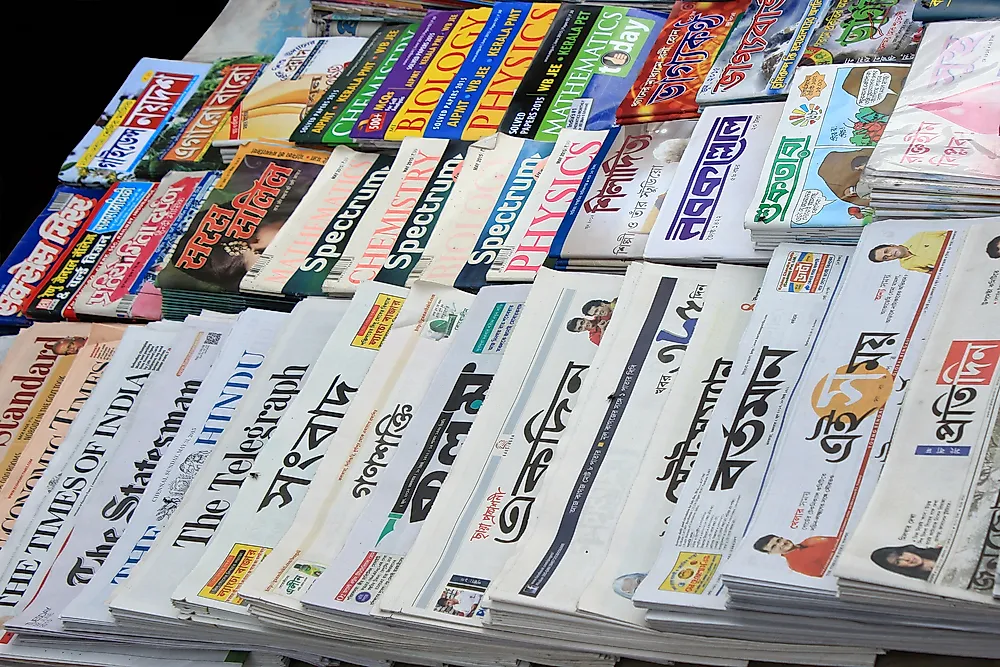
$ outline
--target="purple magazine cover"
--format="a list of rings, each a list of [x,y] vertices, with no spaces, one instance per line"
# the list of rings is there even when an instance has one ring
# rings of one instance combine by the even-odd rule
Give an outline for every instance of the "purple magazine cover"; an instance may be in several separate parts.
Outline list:
[[[462,17],[462,10],[430,10],[422,21],[402,56],[393,68],[367,106],[349,135],[356,140],[382,140],[390,123],[418,82],[437,52],[445,42],[448,35]]]

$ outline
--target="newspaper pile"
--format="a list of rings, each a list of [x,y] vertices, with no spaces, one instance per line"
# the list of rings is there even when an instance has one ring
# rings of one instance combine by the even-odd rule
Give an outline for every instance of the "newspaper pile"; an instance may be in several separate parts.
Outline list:
[[[910,75],[883,136],[867,165],[861,184],[871,191],[871,200],[879,218],[978,217],[994,214],[1000,206],[1000,140],[996,121],[1000,114],[1000,51],[996,48],[1000,34],[1000,20],[935,22],[927,25]]]

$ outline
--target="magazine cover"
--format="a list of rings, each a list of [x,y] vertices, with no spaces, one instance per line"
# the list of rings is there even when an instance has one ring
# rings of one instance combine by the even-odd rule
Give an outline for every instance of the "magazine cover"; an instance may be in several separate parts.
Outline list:
[[[486,611],[483,598],[487,587],[497,577],[529,528],[534,504],[541,494],[550,462],[558,456],[586,389],[585,379],[615,308],[623,280],[621,276],[559,273],[547,270],[538,273],[493,382],[493,391],[466,438],[464,448],[425,525],[380,601],[383,612],[399,612],[467,626],[481,627]]]
[[[804,228],[859,227],[872,221],[874,216],[868,191],[860,185],[861,176],[876,145],[882,137],[910,70],[909,66],[861,65],[832,65],[798,69],[760,176],[756,192],[746,213],[746,227],[751,230]]]
[[[247,615],[247,603],[237,592],[255,570],[261,559],[276,547],[295,517],[381,345],[399,315],[405,298],[403,290],[370,283],[364,286],[350,302],[324,299],[306,299],[305,303],[323,304],[340,303],[343,314],[322,349],[295,402],[276,428],[272,437],[278,446],[270,449],[255,463],[258,474],[246,481],[236,498],[233,515],[223,525],[197,566],[179,587],[177,596],[195,613]]]
[[[94,212],[104,192],[97,189],[76,188],[61,185],[56,188],[50,201],[26,231],[0,267],[0,326],[26,326],[31,322],[23,315],[38,291],[45,286],[54,273],[60,268],[75,244],[85,232],[87,220]]]
[[[621,126],[610,130],[601,151],[595,158],[552,243],[550,255],[561,258],[626,259],[641,258],[648,237],[696,124],[695,120],[678,120],[668,122]]]
[[[996,155],[1000,155],[1000,135],[997,130],[996,118],[1000,112],[1000,22],[954,21],[928,24],[918,55],[884,134],[885,141],[873,153],[868,170],[873,174],[928,181],[955,183],[994,187],[999,183]]]
[[[788,93],[797,64],[813,33],[820,25],[827,2],[812,0],[751,0],[749,7],[732,29],[696,97],[698,105],[723,104],[740,101],[764,100],[776,96],[782,97]]]
[[[117,347],[124,332],[124,326],[95,324],[90,326],[86,344],[77,353],[72,366],[59,383],[48,383],[48,393],[40,404],[25,416],[31,427],[18,429],[10,447],[21,449],[16,461],[3,469],[5,480],[0,491],[0,547],[5,543],[21,513],[25,503],[59,450],[71,426],[83,411],[87,400],[93,392]]]
[[[410,25],[410,38],[393,61],[393,65],[376,86],[377,90],[365,102],[364,108],[359,112],[348,135],[355,140],[382,140],[390,123],[440,50],[448,37],[462,18],[463,12],[459,10],[440,10],[430,9],[419,25]]]
[[[683,118],[696,118],[700,109],[695,97],[735,23],[748,8],[750,0],[726,0],[721,2],[688,1],[676,2],[666,23],[659,33],[650,53],[616,112],[616,119],[619,124],[642,123]]]
[[[495,133],[507,108],[558,11],[559,5],[555,3],[504,2],[495,4],[488,23],[466,59],[442,96],[424,132],[423,136],[474,141]]]
[[[331,122],[344,107],[382,65],[392,52],[394,44],[406,27],[401,24],[388,24],[383,26],[369,38],[364,46],[356,55],[348,67],[323,94],[322,98],[308,109],[305,115],[288,139],[294,143],[308,145],[322,145],[324,133]]]
[[[750,235],[743,225],[747,204],[747,194],[755,188],[765,163],[765,159],[784,108],[780,101],[707,107],[698,121],[647,241],[643,255],[647,260],[658,261],[706,262],[721,261],[767,263],[771,253],[755,251]]]
[[[777,453],[767,473],[767,488],[755,504],[746,535],[722,573],[724,581],[739,580],[739,587],[797,586],[814,594],[836,595],[836,579],[829,575],[841,546],[848,541],[870,499],[888,453],[904,396],[908,394],[926,338],[941,305],[968,230],[965,225],[900,221],[866,227],[843,286],[842,293],[822,331],[800,381],[804,391],[794,396],[787,409],[785,424],[775,446]],[[887,259],[887,249],[903,247],[918,249],[922,258]],[[736,596],[734,583],[729,595]]]
[[[378,343],[379,351],[359,387],[352,404],[328,446],[328,451],[314,475],[325,483],[310,486],[293,522],[268,559],[257,567],[239,591],[241,597],[255,601],[301,611],[301,598],[312,586],[344,544],[344,540],[370,495],[381,480],[381,470],[392,455],[389,451],[410,422],[411,414],[400,413],[396,419],[375,420],[381,411],[384,419],[395,415],[393,397],[407,390],[421,389],[397,381],[419,342],[433,343],[435,338],[445,338],[472,302],[472,296],[450,288],[419,282],[410,291],[391,328],[379,326],[370,340]],[[404,288],[366,283],[359,288],[361,295],[377,291],[402,295]],[[381,422],[378,434],[371,433],[372,427]]]
[[[669,398],[656,419],[649,445],[612,534],[605,535],[603,560],[591,577],[580,577],[577,607],[579,611],[643,627],[645,610],[636,608],[630,600],[656,559],[661,539],[675,509],[679,493],[690,474],[718,399],[730,376],[740,339],[751,316],[764,273],[763,269],[719,264],[704,297],[704,307],[697,317],[698,323],[685,352]]]
[[[27,443],[21,436],[22,431],[32,431],[44,418],[55,392],[64,381],[86,343],[91,328],[85,324],[53,323],[35,325],[20,332],[15,339],[0,369],[0,406],[4,406],[0,418],[0,487],[5,486]]]
[[[400,101],[398,110],[392,118],[386,117],[381,121],[385,129],[381,138],[387,141],[400,141],[406,137],[422,137],[431,117],[446,88],[456,76],[485,27],[492,13],[503,11],[502,5],[493,9],[481,7],[465,10],[448,35],[409,94]]]
[[[312,38],[289,38],[270,63],[266,65],[241,101],[233,110],[229,125],[216,135],[213,142],[216,147],[235,146],[249,141],[271,139],[286,141],[295,130],[307,110],[319,101],[323,93],[334,83],[367,40],[357,37],[339,36]]]
[[[470,147],[451,196],[438,224],[438,230],[428,243],[420,261],[408,278],[409,283],[419,279],[453,286],[457,277],[466,265],[481,236],[489,233],[486,220],[496,205],[505,185],[516,176],[519,166],[529,169],[530,182],[522,179],[521,184],[529,191],[534,187],[536,172],[540,174],[544,165],[541,161],[549,156],[552,145],[514,138],[504,134],[496,134],[476,142]],[[514,220],[512,215],[505,229],[499,230],[506,234]],[[531,160],[526,167],[518,161]],[[520,199],[516,205],[519,210],[524,202]]]
[[[41,289],[37,291],[26,312],[32,319],[41,320],[76,319],[72,305],[74,298],[90,275],[94,272],[122,229],[129,227],[140,214],[153,192],[154,184],[145,182],[118,182],[113,185],[102,198],[94,213],[87,221],[87,226],[69,251],[64,261]]]
[[[5,622],[25,609],[39,590],[57,556],[73,532],[79,511],[107,463],[112,460],[123,439],[115,436],[127,430],[136,407],[151,378],[160,373],[177,330],[155,329],[151,327],[129,327],[113,360],[114,372],[106,372],[90,400],[95,402],[94,418],[80,430],[67,449],[61,446],[59,454],[65,453],[65,464],[72,467],[75,474],[67,476],[51,465],[38,483],[45,493],[33,494],[22,510],[21,519],[16,523],[3,551],[2,580],[5,592],[0,609],[0,617]],[[120,354],[121,362],[114,365]]]
[[[260,143],[250,143],[240,148],[237,156],[219,179],[179,243],[170,262],[158,275],[156,285],[161,288],[195,290],[214,292],[237,292],[242,278],[253,265],[300,202],[330,155],[326,152],[282,147]]]
[[[286,222],[241,280],[240,291],[246,293],[280,294],[282,286],[295,271],[321,237],[328,223],[339,210],[366,170],[366,161],[357,162],[353,159],[357,153],[348,147],[340,146],[332,152],[318,175]]]
[[[923,25],[912,17],[915,7],[921,3],[917,0],[880,1],[874,4],[868,0],[834,0],[830,5],[822,24],[817,28],[799,63],[804,66],[850,63],[900,63],[909,64],[913,59],[923,33]]]
[[[970,229],[950,286],[908,392],[921,399],[904,402],[886,464],[867,510],[835,563],[835,576],[880,586],[976,603],[984,621],[997,613],[999,601],[993,600],[998,540],[997,502],[1000,485],[998,422],[1000,373],[996,373],[1000,347],[995,326],[1000,309],[995,281],[999,260],[985,251],[990,245],[997,246],[999,220],[985,224]]]
[[[173,117],[196,92],[201,81],[211,69],[209,64],[144,58],[139,61],[90,129],[69,155],[62,166],[58,177],[61,182],[96,187],[107,187],[115,181],[131,177],[147,150]]]
[[[121,229],[91,274],[71,300],[64,312],[79,316],[131,319],[156,319],[160,311],[157,291],[153,285],[165,254],[164,245],[175,242],[184,231],[216,180],[215,173],[178,171],[169,173],[154,188],[142,210]]]
[[[639,467],[651,438],[658,414],[673,394],[676,379],[693,336],[697,331],[706,293],[713,280],[713,270],[632,263],[625,277],[628,293],[623,293],[614,311],[615,343],[592,377],[593,387],[584,399],[568,440],[582,445],[566,449],[553,467],[546,485],[545,510],[540,513],[519,551],[490,588],[489,596],[493,609],[523,607],[574,614],[582,586],[600,563],[609,535],[614,529],[632,483],[640,473]]]
[[[193,567],[229,509],[233,497],[251,470],[249,463],[265,445],[267,439],[248,435],[249,430],[269,428],[272,420],[279,420],[296,395],[304,374],[297,368],[287,369],[275,362],[279,351],[293,345],[298,336],[280,336],[291,314],[249,309],[240,314],[188,411],[177,435],[178,447],[173,464],[154,488],[156,495],[150,495],[152,516],[146,515],[141,523],[132,524],[119,543],[130,552],[137,546],[148,547],[138,564],[129,564],[126,578],[116,578],[111,603],[115,612],[137,610],[154,617],[177,618],[169,597],[177,584]],[[198,520],[207,513],[211,521]],[[311,347],[304,340],[301,347]]]
[[[420,196],[377,275],[374,281],[402,286],[406,285],[411,274],[421,262],[424,252],[450,199],[470,146],[468,142],[451,140],[448,144],[424,191]]]
[[[1000,7],[990,0],[921,0],[914,6],[914,20],[928,22],[964,20],[969,19],[995,19],[1000,18]]]
[[[58,633],[63,629],[59,614],[91,581],[105,563],[107,556],[136,515],[136,509],[143,499],[152,475],[169,459],[170,441],[161,439],[161,434],[173,424],[175,404],[192,401],[215,356],[221,341],[206,337],[186,326],[176,333],[160,371],[147,380],[147,389],[135,407],[133,420],[121,433],[114,457],[106,465],[77,513],[75,528],[62,547],[39,590],[21,614],[9,621],[9,627],[43,634]]]
[[[562,128],[595,130],[608,129],[615,125],[615,112],[638,74],[666,20],[663,16],[635,8],[578,4],[562,5],[514,97],[500,126],[500,131],[521,138],[555,142]]]
[[[384,477],[345,543],[345,547],[330,564],[313,595],[334,610],[367,614],[393,578],[382,575],[386,571],[395,572],[424,524],[447,478],[486,399],[512,332],[524,310],[529,286],[487,287],[477,296],[430,383],[431,387],[446,390],[429,394],[412,417],[412,422],[399,444],[399,451],[384,471]]]
[[[395,158],[392,154],[355,153],[348,185],[353,182],[353,188],[347,195],[344,202],[326,224],[321,236],[281,288],[281,293],[294,296],[318,296],[323,294],[323,286],[327,277],[343,254],[360,221],[371,207],[387,178]],[[360,176],[355,183],[355,175]]]
[[[156,139],[136,169],[136,177],[157,181],[170,171],[185,170],[223,170],[225,164],[219,149],[212,146],[211,142],[220,129],[229,125],[233,109],[255,81],[261,71],[271,60],[270,56],[244,56],[216,61],[195,93]]]
[[[553,240],[595,160],[600,153],[608,132],[603,130],[592,131],[565,129],[560,131],[558,139],[545,163],[537,185],[532,191],[522,210],[518,212],[513,227],[496,253],[486,277],[489,281],[510,282],[531,281],[546,259]]]
[[[492,205],[492,209],[487,211],[479,237],[472,249],[465,264],[454,278],[454,287],[474,291],[486,285],[488,270],[499,257],[507,240],[519,217],[532,206],[537,209],[534,194],[548,189],[546,181],[551,182],[551,176],[545,177],[553,171],[548,167],[555,143],[514,139],[520,143],[520,148]],[[591,155],[597,150],[592,147]]]
[[[807,358],[843,284],[851,251],[838,245],[780,245],[770,263],[750,321],[742,337],[729,378],[714,409],[698,454],[661,542],[661,549],[654,565],[632,596],[636,606],[712,610],[725,609],[725,597],[720,570],[743,536],[755,500],[774,455],[774,444],[781,431],[787,406],[794,397]]]
[[[402,143],[382,186],[365,213],[358,222],[356,229],[324,281],[322,288],[324,294],[353,294],[359,284],[374,279],[383,266],[403,227],[434,174],[448,145],[448,140],[408,137]]]

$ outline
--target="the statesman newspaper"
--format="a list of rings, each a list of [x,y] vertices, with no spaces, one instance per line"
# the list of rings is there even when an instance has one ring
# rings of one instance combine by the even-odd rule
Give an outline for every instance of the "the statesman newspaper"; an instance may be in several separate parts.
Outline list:
[[[329,609],[367,614],[391,580],[423,525],[486,399],[495,374],[524,308],[529,286],[485,287],[477,297],[430,384],[437,392],[422,403],[399,445],[399,451],[385,470],[384,477],[345,542],[344,548],[304,600],[316,599]]]
[[[579,596],[578,611],[635,625],[643,625],[644,610],[632,606],[631,597],[655,561],[661,541],[677,503],[679,494],[697,459],[707,426],[723,388],[730,376],[740,340],[750,318],[764,275],[764,269],[719,264],[707,292],[704,308],[680,369],[675,378],[671,397],[659,415],[646,452],[611,537],[604,545],[606,555]]]
[[[489,271],[486,276],[490,281],[513,282],[531,281],[547,257],[549,250],[566,214],[590,172],[591,166],[600,153],[608,132],[604,130],[589,131],[563,128],[560,132],[550,155],[544,161],[538,180],[520,211],[512,211],[514,216],[502,213],[497,220],[491,218],[488,228],[496,222],[500,223],[499,229],[507,234],[499,248],[492,248]],[[513,225],[505,227],[513,219]]]
[[[402,228],[428,184],[449,143],[445,139],[407,138],[402,143],[383,184],[354,231],[323,284],[323,294],[352,295],[361,283],[373,280],[380,271]]]
[[[266,443],[266,429],[283,414],[284,410],[298,391],[305,371],[289,367],[287,374],[271,360],[290,347],[318,350],[321,344],[296,336],[285,336],[284,344],[274,345],[289,318],[289,314],[249,309],[242,313],[231,331],[224,348],[185,420],[184,447],[185,463],[172,471],[172,477],[186,472],[186,480],[160,500],[160,506],[167,512],[152,547],[131,570],[127,579],[116,587],[110,605],[112,614],[157,619],[174,619],[175,612],[168,599],[178,581],[190,571],[223,518],[257,454]],[[308,365],[312,360],[305,356],[289,365]],[[299,330],[309,332],[310,326]]]
[[[824,321],[828,318],[835,296],[842,287],[851,251],[846,247],[815,245],[780,245],[769,265],[753,315],[742,338],[729,379],[717,403],[700,448],[700,452],[679,497],[677,507],[668,526],[655,564],[632,597],[638,606],[719,610],[726,606],[720,569],[742,538],[770,462],[788,403]]]
[[[77,419],[80,428],[71,428],[67,441],[57,452],[57,456],[38,482],[46,493],[32,493],[0,556],[0,569],[3,573],[0,600],[0,620],[5,622],[25,608],[39,589],[53,562],[73,531],[78,513],[108,462],[112,460],[123,439],[115,436],[127,430],[139,400],[150,381],[162,368],[179,325],[128,327],[115,356],[88,401],[94,408],[91,419]]]
[[[368,165],[375,156],[365,156],[360,159],[355,159],[359,154],[347,147],[336,147],[298,205],[255,263],[241,279],[239,291],[248,293],[281,294],[285,283],[297,271],[316,243],[324,235],[327,225],[345,202],[366,172]]]
[[[388,332],[401,312],[406,291],[372,282],[361,285],[322,351],[298,398],[275,429],[272,437],[277,445],[269,448],[253,465],[255,476],[245,481],[228,516],[198,564],[175,591],[175,604],[196,614],[247,614],[246,604],[236,592],[254,569],[276,546],[292,522],[314,479]]]
[[[380,601],[382,610],[480,628],[486,611],[483,598],[486,588],[498,575],[528,529],[534,504],[544,486],[546,470],[558,454],[584,390],[584,380],[613,314],[623,278],[615,276],[559,273],[544,269],[538,274],[492,386],[493,391],[467,437],[464,451],[409,554]]]
[[[159,381],[148,401],[154,404],[148,408],[145,402],[135,425],[128,433],[128,437],[155,449],[160,460],[150,473],[141,496],[130,510],[129,524],[117,533],[117,540],[103,556],[103,565],[90,575],[88,583],[80,588],[60,612],[64,629],[74,628],[73,622],[109,625],[114,624],[106,604],[114,589],[127,578],[132,568],[150,548],[167,516],[176,505],[175,498],[187,488],[201,458],[189,454],[190,443],[185,441],[185,428],[190,429],[188,415],[205,385],[211,391],[213,368],[226,346],[233,321],[209,316],[188,318],[168,361],[173,371]],[[155,418],[155,403],[168,412],[159,419]],[[146,409],[151,415],[146,422]]]
[[[630,291],[622,296],[613,322],[616,343],[593,376],[593,383],[566,438],[567,444],[553,467],[533,529],[507,568],[491,587],[492,625],[503,627],[506,616],[497,612],[525,605],[567,613],[575,612],[579,589],[599,562],[627,495],[623,492],[636,477],[660,410],[672,394],[675,379],[696,328],[714,272],[707,269],[690,269],[633,263],[625,276]]]
[[[986,246],[1000,234],[1000,219],[989,225],[976,226],[970,231],[942,307],[917,371],[912,378],[881,479],[862,519],[837,562],[834,573],[841,581],[842,595],[849,599],[870,583],[876,595],[879,587],[912,591],[912,604],[920,605],[933,596],[966,601],[967,616],[998,627],[1000,601],[992,600],[1000,541],[1000,442],[998,424],[1000,380],[1000,344],[997,325],[1000,317],[1000,261],[987,255]]]
[[[753,517],[743,540],[722,572],[729,589],[729,608],[761,608],[753,592],[767,589],[771,595],[788,595],[799,600],[807,596],[836,596],[836,580],[829,574],[841,545],[849,538],[869,500],[886,458],[903,397],[916,369],[928,333],[940,306],[968,229],[964,225],[901,221],[866,227],[830,319],[825,324],[801,379],[801,390],[792,398],[775,448],[778,453],[767,472],[767,489],[753,502]],[[883,258],[884,248],[901,246],[913,249],[913,254],[900,260]]]
[[[176,333],[169,354],[163,362],[161,372],[147,381],[148,387],[135,407],[135,416],[126,430],[122,431],[121,441],[78,513],[74,530],[60,551],[39,591],[19,616],[8,622],[8,628],[41,633],[59,632],[62,628],[59,614],[69,602],[88,586],[107,561],[109,555],[137,514],[137,510],[155,473],[170,460],[171,439],[168,433],[179,422],[177,410],[189,404],[218,354],[223,338],[204,329],[185,325]]]
[[[380,349],[331,441],[314,477],[322,482],[310,486],[291,524],[267,559],[257,566],[237,592],[241,598],[250,600],[251,612],[257,604],[299,609],[301,596],[313,584],[341,545],[372,488],[364,474],[366,468],[378,475],[389,454],[389,445],[375,442],[377,435],[388,437],[393,434],[391,418],[376,429],[376,417],[386,407],[401,372],[413,352],[414,346],[436,329],[445,334],[471,301],[470,296],[452,289],[418,282],[409,293],[390,330],[379,332]],[[398,297],[406,295],[406,289],[375,283],[370,288]],[[362,451],[369,432],[372,436],[369,449]],[[336,504],[336,514],[330,514]]]
[[[0,493],[0,547],[5,543],[21,513],[25,503],[59,449],[73,423],[81,413],[119,344],[125,328],[117,325],[94,324],[90,326],[86,343],[76,356],[72,366],[58,385],[53,384],[42,398],[44,405],[33,405],[24,425],[16,431],[12,445],[24,444],[16,461],[4,472],[6,480]],[[33,335],[34,326],[27,334]]]

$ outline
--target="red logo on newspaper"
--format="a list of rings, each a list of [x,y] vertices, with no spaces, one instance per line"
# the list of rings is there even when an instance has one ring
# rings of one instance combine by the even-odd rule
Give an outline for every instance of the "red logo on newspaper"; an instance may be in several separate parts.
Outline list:
[[[1000,359],[1000,340],[977,340],[973,341],[953,341],[944,362],[937,381],[938,385],[990,385]]]

